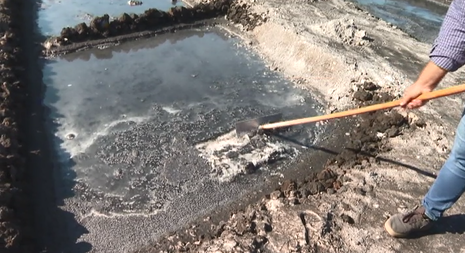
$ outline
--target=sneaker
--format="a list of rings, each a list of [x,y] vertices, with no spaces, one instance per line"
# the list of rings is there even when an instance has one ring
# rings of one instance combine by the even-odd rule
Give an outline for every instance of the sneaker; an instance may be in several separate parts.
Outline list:
[[[386,221],[384,226],[386,230],[391,236],[396,237],[406,237],[414,233],[418,232],[422,232],[430,228],[433,222],[430,218],[425,215],[425,208],[422,206],[417,206],[411,211],[407,213],[399,214],[392,216]]]

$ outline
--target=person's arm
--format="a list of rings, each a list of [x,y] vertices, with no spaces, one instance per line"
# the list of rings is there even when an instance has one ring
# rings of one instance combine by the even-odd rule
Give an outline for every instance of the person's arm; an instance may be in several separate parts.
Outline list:
[[[454,0],[451,4],[445,17],[438,36],[433,45],[430,55],[430,60],[421,72],[415,83],[405,90],[401,105],[410,109],[422,106],[427,101],[416,100],[415,98],[425,92],[431,91],[435,89],[443,78],[449,72],[454,72],[465,64],[465,0]]]
[[[444,76],[446,75],[448,71],[444,69],[437,66],[434,62],[430,61],[426,65],[415,82],[415,83],[409,86],[404,92],[403,98],[401,100],[400,106],[406,108],[412,109],[420,107],[424,105],[428,101],[416,99],[419,96],[424,93],[429,92],[435,89]]]

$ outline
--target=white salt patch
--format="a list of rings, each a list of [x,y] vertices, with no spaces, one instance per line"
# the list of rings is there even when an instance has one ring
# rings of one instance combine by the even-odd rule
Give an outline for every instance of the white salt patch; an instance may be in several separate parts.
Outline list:
[[[110,212],[106,214],[98,211],[94,209],[91,209],[89,213],[82,215],[80,219],[82,221],[86,219],[91,217],[110,218],[115,218],[132,216],[145,217],[149,217],[153,215],[155,215],[165,210],[157,210],[150,212],[145,213],[139,212],[132,212],[118,213]]]
[[[267,93],[267,94],[264,93],[262,98],[258,97],[257,98],[258,101],[263,105],[272,107],[276,107],[280,108],[289,107],[293,106],[300,105],[304,102],[305,102],[305,98],[301,95],[297,94],[293,94],[289,93],[285,94],[271,94]]]
[[[179,112],[181,112],[181,110],[176,109],[172,107],[167,106],[163,106],[165,107],[162,107],[162,109],[171,114],[175,114]]]
[[[92,133],[88,133],[80,131],[80,129],[75,129],[72,122],[57,120],[57,122],[61,125],[59,129],[55,135],[62,140],[60,147],[70,156],[66,158],[71,158],[81,153],[84,153],[99,137],[108,135],[115,126],[121,123],[130,122],[141,123],[147,120],[149,117],[129,117],[122,119],[116,120],[99,126],[98,131]],[[67,140],[66,135],[70,133],[76,133],[76,137],[71,140]]]
[[[217,178],[220,182],[225,182],[229,181],[238,175],[244,172],[245,165],[250,162],[254,164],[255,166],[265,164],[274,154],[279,153],[289,157],[291,153],[295,154],[298,152],[295,148],[279,143],[266,142],[263,147],[257,148],[252,148],[250,152],[241,152],[242,149],[251,143],[251,139],[246,135],[239,137],[237,136],[235,130],[230,132],[215,139],[196,145],[196,147],[200,152],[200,156],[208,161],[212,168],[213,174],[212,176]],[[235,153],[238,155],[231,157],[227,155],[231,153]]]

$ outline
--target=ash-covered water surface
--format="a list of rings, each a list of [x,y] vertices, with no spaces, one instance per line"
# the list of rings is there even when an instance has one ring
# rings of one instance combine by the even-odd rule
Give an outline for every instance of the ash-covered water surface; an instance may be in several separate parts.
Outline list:
[[[69,26],[73,27],[77,24],[84,22],[88,24],[94,17],[106,14],[110,15],[110,19],[117,17],[124,13],[134,13],[139,14],[150,8],[156,8],[162,10],[167,10],[172,7],[177,6],[186,6],[182,1],[172,0],[88,0],[41,0],[38,15],[38,27],[43,35],[59,35],[63,27]]]
[[[270,71],[258,57],[239,45],[237,39],[231,38],[215,27],[162,35],[101,50],[97,49],[75,53],[49,60],[44,70],[44,80],[47,90],[44,102],[51,112],[47,121],[60,176],[56,193],[66,199],[64,208],[81,218],[90,232],[78,240],[90,242],[95,249],[109,245],[119,250],[133,248],[208,211],[238,198],[246,192],[259,190],[267,175],[285,172],[287,164],[307,146],[312,145],[323,128],[314,125],[297,126],[280,133],[280,138],[263,135],[237,137],[234,131],[235,122],[281,112],[284,119],[317,115],[317,106],[307,92],[295,88],[277,73]],[[137,223],[138,230],[128,229]]]

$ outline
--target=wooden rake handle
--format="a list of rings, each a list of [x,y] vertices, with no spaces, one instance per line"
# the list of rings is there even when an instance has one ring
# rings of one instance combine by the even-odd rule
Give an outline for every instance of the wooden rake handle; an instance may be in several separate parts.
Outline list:
[[[326,115],[304,118],[286,121],[261,125],[259,128],[262,129],[271,129],[309,123],[338,118],[361,114],[365,113],[384,109],[388,109],[400,106],[401,99],[385,103],[368,106],[364,107],[335,113]],[[422,94],[417,99],[423,100],[427,100],[456,94],[461,93],[465,91],[465,84],[455,86]]]

